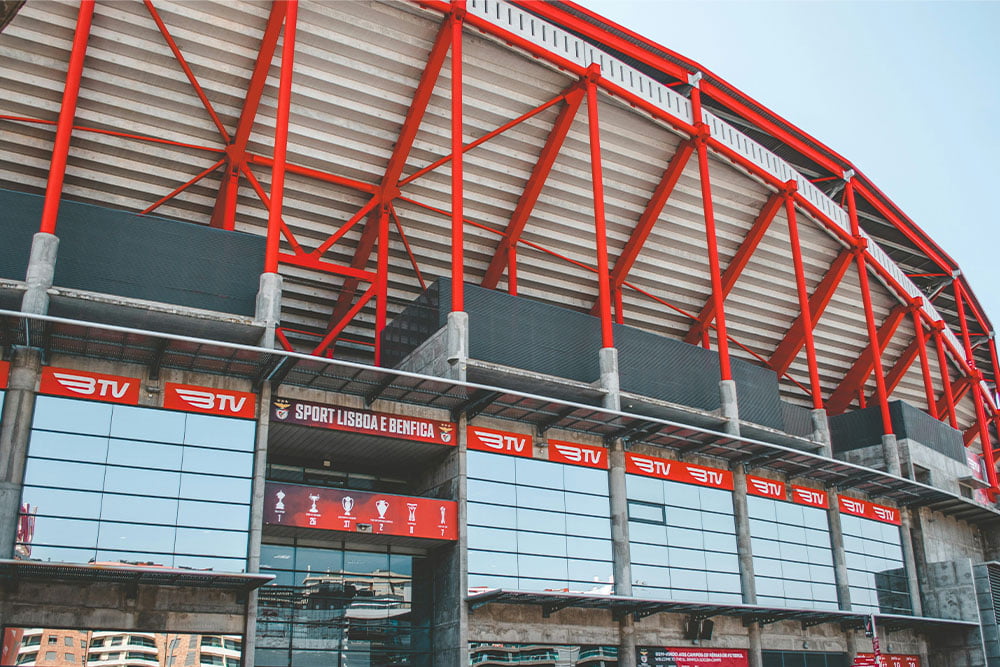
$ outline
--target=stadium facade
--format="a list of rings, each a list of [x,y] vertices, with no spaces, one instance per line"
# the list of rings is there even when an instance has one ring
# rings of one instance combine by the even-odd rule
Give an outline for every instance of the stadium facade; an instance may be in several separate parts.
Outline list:
[[[699,65],[568,1],[50,2],[1,4],[0,70],[0,582],[3,664],[264,667],[331,665],[695,665],[773,667],[864,664],[1000,666],[996,347],[991,324],[955,262],[850,162]]]

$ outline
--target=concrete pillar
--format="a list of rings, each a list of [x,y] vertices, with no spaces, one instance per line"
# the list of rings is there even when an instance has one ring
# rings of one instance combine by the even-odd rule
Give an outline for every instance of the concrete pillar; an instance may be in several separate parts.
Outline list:
[[[828,520],[832,554],[839,609],[843,611],[851,611],[850,591],[843,536],[837,492],[831,488],[828,492],[829,505],[828,510]]]
[[[810,410],[813,429],[811,439],[823,446],[818,454],[830,458],[833,456],[832,443],[827,412],[823,409],[819,408]]]
[[[733,470],[734,489],[733,494],[733,503],[741,585],[743,604],[755,605],[757,601],[747,498],[747,485],[746,472],[742,465],[738,465]],[[760,625],[755,622],[747,625],[749,644],[749,667],[761,667],[763,663],[761,633]]]
[[[248,555],[247,572],[256,573],[260,571],[260,559],[265,498],[265,490],[271,396],[271,388],[269,383],[265,382],[261,386],[258,396],[257,407],[258,414],[256,436],[249,537],[248,542]],[[246,608],[244,648],[244,667],[254,667],[254,655],[256,639],[256,621],[258,606],[258,593],[255,589],[248,597]]]
[[[457,426],[457,451],[441,465],[451,469],[442,471],[442,477],[450,477],[455,499],[458,503],[458,513],[459,541],[453,546],[444,546],[434,550],[426,562],[430,569],[426,574],[433,579],[434,608],[431,616],[433,665],[444,667],[469,667],[468,637],[469,631],[469,613],[466,601],[468,578],[467,552],[465,547],[468,543],[467,518],[467,418],[462,415]]]
[[[53,234],[38,232],[33,237],[25,280],[27,289],[22,298],[21,310],[26,313],[47,315],[49,301],[47,290],[52,286],[56,264],[59,239]]]
[[[872,648],[869,640],[864,635],[863,631],[849,629],[845,631],[847,647],[847,660],[848,664],[853,664],[855,659],[859,653],[866,652],[871,652]]]
[[[273,348],[275,344],[275,330],[281,320],[281,300],[283,285],[283,277],[277,273],[266,272],[260,275],[259,284],[255,307],[255,320],[264,325],[265,329],[260,342],[261,347]]]
[[[882,436],[883,455],[885,462],[886,470],[889,474],[897,476],[902,476],[901,464],[897,437],[893,434],[886,434]]]
[[[10,363],[8,387],[4,399],[2,424],[0,424],[0,558],[8,559],[13,558],[25,464],[32,424],[36,390],[41,368],[41,351],[35,348],[14,348]]]
[[[446,330],[446,356],[449,367],[449,379],[460,381],[465,381],[467,376],[467,361],[469,357],[469,317],[467,312],[450,312],[447,319]]]
[[[600,386],[607,391],[603,401],[604,408],[614,410],[621,410],[618,352],[616,348],[600,348],[599,352]]]
[[[734,435],[740,435],[738,403],[735,380],[721,380],[719,384],[720,396],[721,401],[720,408],[720,412],[726,422],[723,428],[724,432]]]
[[[900,508],[901,528],[901,544],[905,571],[911,600],[912,612],[915,616],[923,616],[921,592],[919,581],[916,556],[913,543],[913,533],[910,512],[907,508]]]

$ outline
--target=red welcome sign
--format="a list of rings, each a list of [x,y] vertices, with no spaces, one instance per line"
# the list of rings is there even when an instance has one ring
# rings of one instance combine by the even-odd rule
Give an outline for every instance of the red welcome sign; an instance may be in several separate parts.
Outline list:
[[[426,538],[454,541],[458,539],[457,514],[457,503],[453,501],[349,490],[304,486],[267,482],[265,486],[265,523],[328,530]]]
[[[675,667],[679,666],[688,667],[748,667],[749,663],[748,653],[747,649],[683,647],[639,647],[638,652],[638,667]]]
[[[667,480],[717,488],[732,491],[734,487],[732,473],[728,471],[685,463],[649,456],[626,452],[626,472],[634,474],[656,477]]]

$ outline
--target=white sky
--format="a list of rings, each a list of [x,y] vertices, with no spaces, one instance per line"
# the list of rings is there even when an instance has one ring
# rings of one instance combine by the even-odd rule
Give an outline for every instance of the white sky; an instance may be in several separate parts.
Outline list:
[[[1000,229],[996,204],[1000,185],[1000,2],[969,2],[863,1],[577,0],[584,6],[701,64],[851,161],[959,263],[994,326],[1000,326],[1000,258],[997,254]]]

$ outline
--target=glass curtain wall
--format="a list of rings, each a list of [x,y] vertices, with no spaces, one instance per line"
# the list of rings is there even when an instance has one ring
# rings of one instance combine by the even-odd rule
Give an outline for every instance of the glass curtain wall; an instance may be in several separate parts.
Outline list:
[[[900,526],[842,513],[840,513],[852,607],[852,611],[900,614],[912,614],[912,609],[903,559]]]

